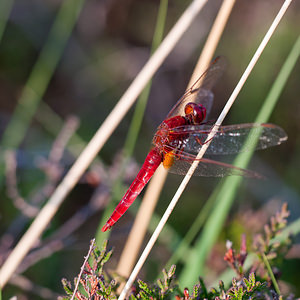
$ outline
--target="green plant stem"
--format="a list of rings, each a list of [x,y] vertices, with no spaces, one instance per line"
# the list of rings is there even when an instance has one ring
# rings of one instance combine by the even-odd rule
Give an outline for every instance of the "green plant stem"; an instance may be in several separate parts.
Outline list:
[[[1,142],[2,149],[14,149],[18,147],[22,141],[32,118],[49,84],[51,78],[57,65],[69,37],[78,17],[84,3],[84,0],[65,0],[62,4],[55,21],[51,29],[50,33],[37,61],[36,62],[18,101],[18,103],[10,122],[7,127],[4,133]],[[3,175],[3,165],[1,168],[0,179]]]
[[[266,265],[268,272],[270,276],[276,292],[279,295],[281,295],[279,287],[272,270],[268,260],[265,254],[266,253],[262,253],[262,257],[265,265]]]
[[[208,255],[221,231],[229,211],[236,196],[238,188],[243,178],[231,176],[233,177],[228,177],[220,183],[219,191],[219,195],[216,201],[216,204],[213,210],[210,214],[209,218],[205,225],[201,235],[195,244],[194,251],[191,252],[189,256],[189,261],[185,266],[181,274],[180,279],[183,286],[191,286],[197,279],[199,275],[203,274],[204,265]],[[299,36],[277,77],[255,121],[257,123],[264,123],[268,120],[292,70],[296,63],[300,53],[300,38]],[[249,151],[238,155],[233,164],[242,168],[246,168],[254,151]]]
[[[3,34],[5,30],[5,28],[7,24],[8,18],[12,9],[14,1],[12,0],[4,0],[0,1],[0,41],[2,40]]]
[[[133,117],[129,128],[127,136],[125,140],[124,151],[124,156],[122,164],[120,168],[120,172],[119,176],[115,182],[113,188],[112,200],[107,207],[100,221],[100,225],[107,220],[113,211],[116,204],[119,198],[118,197],[122,188],[122,176],[132,154],[134,149],[141,126],[145,110],[149,96],[152,83],[151,79],[141,94],[137,102]],[[163,39],[163,35],[167,12],[168,4],[168,0],[161,0],[155,29],[151,49],[151,54],[155,51]],[[103,233],[99,230],[96,235],[96,239],[97,245],[101,244],[103,240],[108,238],[109,232]]]
[[[145,110],[149,96],[152,83],[151,79],[141,94],[137,103],[129,130],[126,139],[124,149],[125,160],[125,164],[127,164],[129,158],[132,154],[134,149],[141,126]],[[163,38],[163,33],[166,20],[167,10],[168,4],[168,0],[161,0],[154,34],[151,49],[151,54],[157,49]]]
[[[192,248],[190,248],[190,245],[205,222],[207,220],[209,213],[212,209],[214,205],[216,199],[217,198],[212,195],[205,203],[199,214],[196,219],[183,238],[173,254],[166,264],[166,268],[169,268],[171,265],[176,264],[181,260],[182,262],[186,261],[187,257],[189,257],[185,254],[192,250]],[[216,196],[219,193],[216,189],[213,194]]]

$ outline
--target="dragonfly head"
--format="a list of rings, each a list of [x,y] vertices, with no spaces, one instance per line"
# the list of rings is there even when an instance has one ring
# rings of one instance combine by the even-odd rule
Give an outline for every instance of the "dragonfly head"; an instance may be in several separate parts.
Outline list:
[[[185,117],[189,122],[191,124],[201,124],[204,120],[206,116],[206,109],[203,105],[190,102],[191,103],[187,103],[185,107]]]

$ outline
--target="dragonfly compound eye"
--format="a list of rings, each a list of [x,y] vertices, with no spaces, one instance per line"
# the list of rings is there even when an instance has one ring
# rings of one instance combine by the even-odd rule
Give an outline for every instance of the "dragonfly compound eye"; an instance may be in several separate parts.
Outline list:
[[[196,104],[196,103],[191,102],[185,105],[185,114],[188,119],[194,124],[199,124],[203,122],[206,116],[206,111],[205,107],[200,104]]]

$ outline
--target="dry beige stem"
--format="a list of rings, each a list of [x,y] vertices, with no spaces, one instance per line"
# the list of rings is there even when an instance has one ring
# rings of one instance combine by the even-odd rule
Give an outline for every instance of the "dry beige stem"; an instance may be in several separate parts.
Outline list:
[[[64,178],[55,191],[11,253],[3,265],[0,271],[0,287],[3,288],[18,266],[40,236],[56,213],[63,201],[76,184],[80,178],[121,121],[147,83],[157,70],[195,18],[206,2],[208,0],[194,0],[185,11],[158,48],[148,61],[108,116],[93,137]]]
[[[162,163],[155,173],[149,184],[149,185],[143,198],[143,201],[137,214],[131,231],[128,237],[117,267],[116,272],[123,277],[127,278],[132,270],[139,252],[147,229],[152,215],[167,175],[167,171],[163,168]],[[124,285],[120,285],[119,291],[120,293]]]
[[[216,49],[229,17],[232,10],[234,4],[236,0],[224,0],[217,16],[210,32],[207,39],[193,73],[188,84],[188,88],[192,86],[203,72],[208,68],[209,64],[212,60]]]
[[[152,215],[158,200],[162,188],[166,179],[166,172],[161,166],[155,173],[150,183],[147,188],[146,193],[143,199],[138,213],[135,220],[131,231],[127,240],[118,265],[116,270],[118,274],[125,278],[129,276],[136,261],[140,248],[148,227]],[[205,70],[211,61],[218,43],[228,19],[233,6],[236,0],[224,0],[203,49],[188,86],[189,87],[194,83]],[[118,290],[121,291],[124,285],[121,285]]]
[[[286,0],[282,6],[270,27],[256,51],[239,81],[223,109],[215,124],[212,128],[206,140],[200,150],[195,160],[188,171],[186,175],[183,179],[175,194],[161,219],[150,239],[135,266],[118,299],[119,300],[124,300],[132,285],[135,279],[142,267],[155,243],[159,235],[163,228],[176,205],[180,197],[187,185],[201,159],[205,153],[218,129],[221,125],[247,79],[270,39],[289,6],[292,0]]]

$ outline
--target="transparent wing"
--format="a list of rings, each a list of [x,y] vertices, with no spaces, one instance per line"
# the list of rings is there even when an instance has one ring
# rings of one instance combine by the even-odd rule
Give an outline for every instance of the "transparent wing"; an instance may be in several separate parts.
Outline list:
[[[261,124],[247,123],[245,124],[241,124],[225,126],[220,127],[210,144],[206,152],[207,155],[214,154],[218,155],[223,154],[233,154],[252,149],[254,143],[256,142],[255,149],[264,149],[273,146],[279,145],[287,140],[287,135],[281,127],[271,124]],[[197,154],[205,142],[211,130],[212,126],[204,125],[187,125],[174,128],[171,133],[174,138],[170,143],[170,147],[176,147],[179,140],[183,140],[184,148],[184,152]],[[245,145],[245,142],[249,136],[251,139],[249,144]],[[178,134],[178,140],[176,138],[176,134]]]
[[[205,107],[207,111],[207,116],[211,109],[213,102],[213,94],[211,91],[212,88],[221,76],[226,66],[225,57],[217,57],[211,64],[208,69],[204,72],[192,86],[192,87],[188,89],[171,110],[168,115],[167,118],[178,115],[184,115],[184,109],[185,105],[189,102],[193,102],[201,104]]]
[[[230,175],[234,175],[247,177],[252,178],[262,178],[264,177],[255,172],[237,167],[229,164],[204,158],[202,158],[199,163],[193,175],[197,176],[214,177],[221,177]],[[171,173],[182,175],[184,175],[187,173],[196,157],[191,155],[187,154],[184,160],[182,158],[174,160],[174,164],[167,170]]]

